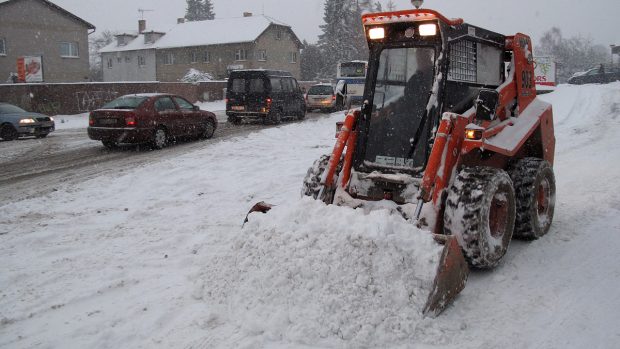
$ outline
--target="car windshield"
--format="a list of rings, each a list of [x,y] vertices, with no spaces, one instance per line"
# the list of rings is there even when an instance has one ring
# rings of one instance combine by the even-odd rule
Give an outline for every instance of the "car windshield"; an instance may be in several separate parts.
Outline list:
[[[311,95],[332,95],[333,93],[333,89],[331,86],[327,85],[324,85],[320,86],[313,86],[309,89],[308,94]]]
[[[145,101],[149,97],[141,96],[123,96],[103,105],[100,109],[135,109],[140,106],[141,103]]]
[[[8,104],[1,104],[0,107],[0,114],[4,114],[21,113],[26,112],[26,111],[16,106]]]

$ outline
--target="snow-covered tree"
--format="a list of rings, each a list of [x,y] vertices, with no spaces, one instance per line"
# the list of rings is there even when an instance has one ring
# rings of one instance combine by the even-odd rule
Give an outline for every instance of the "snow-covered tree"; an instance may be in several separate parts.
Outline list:
[[[213,7],[211,0],[187,0],[187,5],[185,19],[188,21],[192,21],[211,20],[215,18]]]
[[[324,65],[324,57],[321,51],[317,45],[308,44],[305,40],[303,41],[304,48],[301,53],[300,58],[301,80],[305,81],[318,80],[321,76],[321,69]]]
[[[100,50],[104,47],[111,43],[115,38],[116,33],[109,30],[105,30],[98,35],[94,35],[89,37],[89,62],[90,66],[89,77],[91,81],[102,81],[103,79],[102,66]]]
[[[568,38],[564,38],[559,28],[554,27],[543,34],[537,46],[535,44],[535,54],[538,56],[552,56],[560,64],[560,68],[558,72],[558,81],[565,82],[574,72],[584,71],[590,68],[597,66],[602,63],[606,63],[610,62],[610,54],[608,48],[602,45],[598,45],[594,44],[592,39],[579,36]]]
[[[325,60],[321,71],[322,77],[328,78],[335,76],[337,62],[359,59],[367,59],[368,51],[362,24],[361,19],[362,11],[372,9],[372,3],[369,1],[347,0],[326,0],[324,7],[324,24],[320,26],[323,32],[319,37],[318,44]]]
[[[205,72],[192,68],[190,68],[186,73],[179,81],[193,83],[204,81],[209,81],[214,80],[213,76],[209,73]]]

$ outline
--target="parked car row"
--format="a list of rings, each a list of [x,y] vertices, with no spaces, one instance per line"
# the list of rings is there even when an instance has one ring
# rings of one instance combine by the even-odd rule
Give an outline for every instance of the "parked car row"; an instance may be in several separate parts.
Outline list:
[[[128,94],[115,99],[90,113],[87,132],[90,139],[100,141],[107,148],[114,148],[123,143],[150,143],[156,150],[165,147],[173,138],[186,137],[212,138],[218,125],[217,119],[214,113],[202,110],[182,97],[164,93]],[[300,120],[304,118],[308,109],[319,109],[323,111],[334,111],[344,108],[345,95],[329,84],[318,84],[310,87],[306,95],[290,72],[273,70],[253,69],[232,71],[228,80],[226,99],[226,114],[230,123],[238,124],[245,119],[257,119],[266,123],[278,124],[286,117],[292,117]],[[12,140],[24,135],[32,135],[40,138],[48,135],[55,127],[53,118],[40,114],[27,112],[15,106],[5,103],[0,103],[0,139]]]

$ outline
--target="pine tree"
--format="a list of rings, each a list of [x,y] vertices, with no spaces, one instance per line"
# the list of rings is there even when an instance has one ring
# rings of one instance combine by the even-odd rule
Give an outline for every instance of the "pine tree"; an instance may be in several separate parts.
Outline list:
[[[210,0],[187,0],[187,6],[185,18],[188,21],[192,21],[211,20],[215,18],[215,15],[213,11],[213,6]]]
[[[362,10],[368,10],[368,7],[363,8],[359,3],[371,5],[370,1],[346,0],[326,0],[324,7],[324,24],[320,26],[323,32],[320,36],[317,44],[321,51],[325,60],[321,73],[323,77],[328,78],[335,76],[337,62],[359,59],[363,60],[367,59],[368,51],[362,24],[361,19]]]
[[[320,79],[320,75],[321,69],[324,65],[324,57],[317,45],[309,44],[304,40],[303,44],[304,48],[301,53],[300,58],[301,80],[306,81],[316,80]]]

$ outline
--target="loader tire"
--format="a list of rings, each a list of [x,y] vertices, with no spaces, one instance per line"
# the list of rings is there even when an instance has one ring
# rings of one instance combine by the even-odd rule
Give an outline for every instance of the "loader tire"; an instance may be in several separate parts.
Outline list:
[[[552,167],[549,162],[538,158],[525,158],[520,160],[511,168],[510,173],[514,186],[516,198],[516,216],[514,232],[514,237],[527,240],[534,240],[539,238],[547,233],[551,225],[554,216],[555,196],[556,191],[555,184],[555,179]]]
[[[504,170],[487,167],[464,167],[458,174],[447,195],[444,217],[444,230],[447,235],[455,235],[469,264],[478,268],[491,268],[497,265],[506,252],[512,237],[515,219],[515,194],[512,182],[509,176]]]
[[[319,195],[323,186],[321,183],[321,179],[329,164],[331,155],[322,155],[319,159],[318,158],[308,170],[302,184],[301,195],[304,196],[309,196],[317,200],[320,200],[330,205],[333,201],[335,189],[324,190],[320,198]],[[336,180],[343,166],[343,156],[341,158],[334,176],[335,176],[334,181]]]

